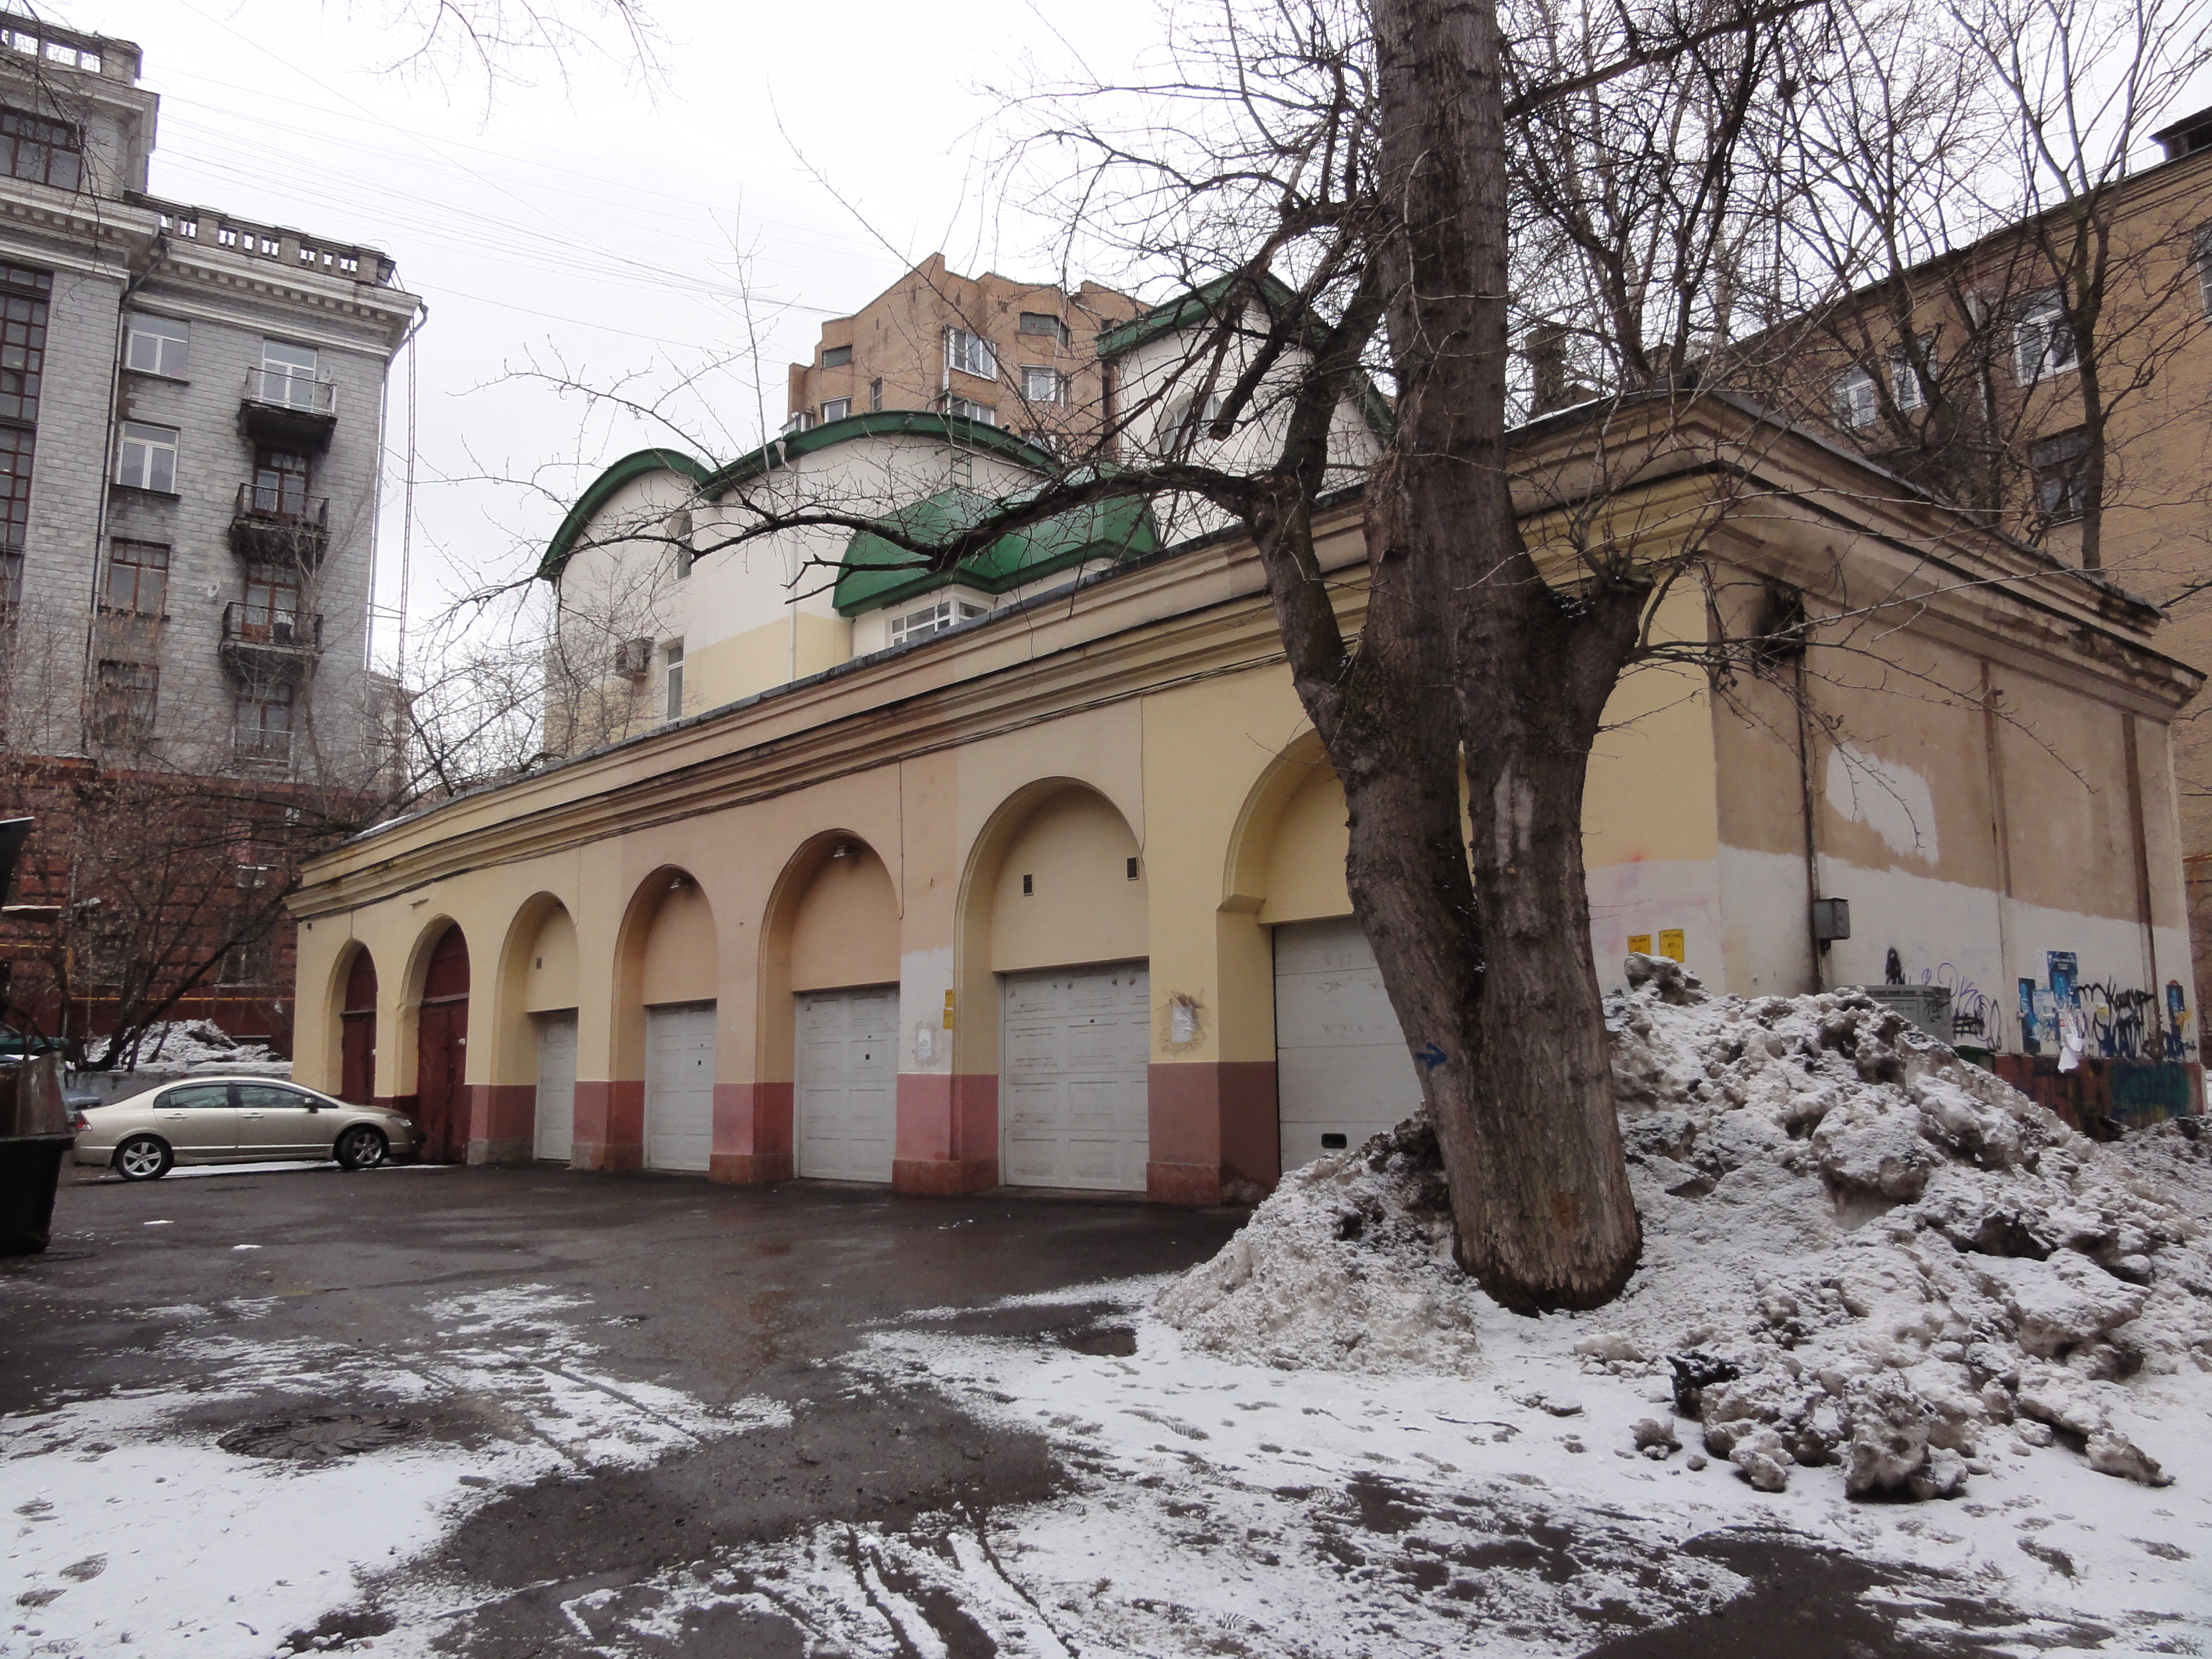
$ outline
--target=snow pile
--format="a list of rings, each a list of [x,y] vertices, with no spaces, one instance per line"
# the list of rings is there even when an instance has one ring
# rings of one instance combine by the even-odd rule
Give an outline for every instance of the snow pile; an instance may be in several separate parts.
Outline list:
[[[1482,1300],[1451,1257],[1452,1219],[1433,1132],[1424,1124],[1410,1123],[1356,1150],[1329,1156],[1290,1175],[1218,1256],[1192,1270],[1161,1294],[1157,1310],[1200,1349],[1291,1369],[1312,1366],[1370,1370],[1473,1369],[1479,1353],[1474,1322]]]
[[[289,1077],[292,1062],[272,1054],[265,1043],[239,1042],[208,1019],[158,1023],[147,1028],[138,1044],[135,1069],[151,1071],[179,1071]]]
[[[1708,999],[1694,975],[1672,962],[1632,958],[1629,992],[1607,1003],[1624,1134],[1647,1242],[1642,1267],[1619,1302],[1568,1322],[1582,1364],[1595,1371],[1670,1377],[1678,1413],[1701,1420],[1703,1445],[1762,1490],[1781,1490],[1796,1466],[1838,1464],[1851,1495],[1954,1496],[2001,1437],[2021,1449],[2063,1438],[2100,1471],[2155,1485],[2166,1478],[2144,1437],[2141,1395],[2163,1378],[2212,1371],[2212,1140],[2177,1122],[2102,1146],[1869,999],[1847,993],[1752,1000]],[[1473,1370],[1474,1323],[1495,1307],[1449,1263],[1432,1138],[1409,1126],[1291,1175],[1229,1249],[1164,1294],[1159,1311],[1204,1349],[1289,1365]],[[1664,1461],[1680,1437],[1656,1419],[1636,1434],[1646,1455]]]

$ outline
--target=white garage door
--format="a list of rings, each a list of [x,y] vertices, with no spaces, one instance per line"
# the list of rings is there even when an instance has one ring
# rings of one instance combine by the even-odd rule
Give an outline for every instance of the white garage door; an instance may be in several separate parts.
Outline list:
[[[1142,1191],[1145,1188],[1149,1147],[1146,1085],[1149,1054],[1148,972],[1144,963],[1007,976],[1003,993],[1002,1096],[1004,1179],[1010,1184]]]
[[[703,1172],[709,1168],[712,1135],[716,1009],[714,1002],[651,1007],[647,1011],[644,1125],[644,1163],[648,1169]]]
[[[1414,1114],[1421,1104],[1420,1082],[1367,940],[1356,919],[1279,924],[1273,930],[1279,1102],[1282,1165],[1285,1171],[1311,1162],[1327,1150],[1355,1146]]]
[[[535,1157],[566,1162],[572,1157],[574,1087],[577,1051],[577,1015],[572,1012],[538,1015],[538,1078],[535,1098]]]
[[[896,1129],[896,1099],[898,1048],[898,995],[896,987],[801,994],[797,999],[796,1107],[799,1173],[803,1176],[886,1182],[892,1179]]]

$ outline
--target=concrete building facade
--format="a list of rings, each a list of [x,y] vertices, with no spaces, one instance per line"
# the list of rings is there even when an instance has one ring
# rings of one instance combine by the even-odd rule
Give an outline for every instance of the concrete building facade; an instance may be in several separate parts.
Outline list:
[[[1256,1195],[1288,1167],[1389,1125],[1419,1103],[1415,1070],[1346,896],[1344,797],[1293,693],[1254,549],[1233,529],[1143,548],[1130,524],[1116,544],[993,545],[974,561],[1010,584],[1003,604],[877,645],[860,626],[898,584],[961,579],[877,562],[866,531],[823,541],[832,588],[881,601],[774,682],[655,719],[531,775],[377,830],[315,861],[301,890],[299,1077],[422,1111],[440,1156],[690,1171],[741,1183],[817,1176],[935,1193],[1006,1183],[1127,1191],[1186,1203]],[[1709,540],[1705,582],[1674,587],[1651,618],[1656,636],[1701,641],[1786,591],[1832,626],[1808,646],[1809,719],[1773,677],[1718,684],[1701,668],[1656,661],[1623,682],[1591,771],[1585,821],[1595,962],[1608,981],[1631,949],[1680,956],[1722,989],[1752,996],[1923,975],[1951,988],[1962,1039],[2033,1086],[2066,1042],[2129,1076],[2097,1109],[2151,1115],[2190,1107],[2199,1087],[2168,732],[2202,678],[2156,649],[2156,611],[1899,485],[1895,479],[1724,395],[1698,394],[1554,417],[1520,434],[1521,505],[1533,544],[1553,548],[1595,444],[1632,454],[1615,523],[1661,549],[1732,495],[1758,502]],[[758,454],[718,470],[665,454],[620,463],[573,514],[548,562],[668,558],[672,518],[695,544],[785,461]],[[808,431],[811,489],[842,501],[885,486],[890,444],[920,500],[976,456],[969,425],[875,430],[855,416]],[[1356,490],[1322,520],[1322,564],[1348,629],[1364,613],[1366,564]],[[1850,901],[1847,938],[1820,927],[1814,899]],[[1364,417],[1346,411],[1344,463],[1357,471]]]
[[[2212,667],[2212,111],[2177,120],[2158,134],[2160,159],[2082,199],[2012,225],[1738,349],[1743,376],[1802,422],[1983,513],[2002,531],[2070,565],[2083,563],[2087,453],[2084,376],[2094,367],[2106,402],[2098,565],[2113,582],[2168,610],[2161,648],[2200,669]],[[2212,993],[2212,713],[2195,708],[2174,726],[2178,799],[2195,924],[2197,997]],[[2081,294],[2095,307],[2094,366],[2068,331]],[[2077,299],[2060,308],[2061,283],[2077,284]]]
[[[0,186],[0,280],[9,332],[0,379],[35,380],[0,390],[0,446],[10,456],[4,584],[13,617],[10,746],[128,762],[145,755],[187,771],[318,777],[360,766],[373,693],[364,675],[386,368],[418,309],[385,253],[146,194],[159,100],[139,85],[137,46],[0,15],[0,124],[37,125],[38,155],[20,137]]]

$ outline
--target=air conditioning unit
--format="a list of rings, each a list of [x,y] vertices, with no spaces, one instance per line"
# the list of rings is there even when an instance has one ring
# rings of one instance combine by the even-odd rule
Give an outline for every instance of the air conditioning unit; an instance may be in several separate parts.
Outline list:
[[[634,681],[643,681],[651,672],[653,653],[653,641],[649,638],[638,638],[624,641],[618,646],[616,655],[616,672],[618,676]]]

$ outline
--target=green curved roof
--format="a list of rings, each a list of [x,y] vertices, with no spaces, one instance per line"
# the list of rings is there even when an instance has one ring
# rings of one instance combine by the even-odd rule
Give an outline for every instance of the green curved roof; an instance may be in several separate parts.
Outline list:
[[[538,579],[556,581],[587,526],[618,490],[640,477],[661,471],[676,472],[691,482],[700,500],[713,500],[739,484],[802,456],[865,437],[909,434],[943,440],[973,453],[991,453],[1039,473],[1049,472],[1059,464],[1050,453],[1007,431],[959,416],[924,410],[883,410],[860,414],[779,437],[716,469],[667,447],[641,450],[611,465],[579,497],[551,538],[536,573]]]
[[[538,579],[557,581],[577,542],[591,522],[618,491],[637,479],[659,471],[675,472],[700,486],[711,476],[706,465],[679,451],[656,447],[636,452],[612,464],[579,496],[551,538],[536,573]]]
[[[873,532],[857,532],[848,543],[833,598],[836,610],[847,617],[957,584],[995,595],[1093,560],[1133,557],[1158,550],[1159,542],[1148,505],[1139,499],[1118,499],[1079,507],[1023,530],[1001,536],[951,570],[933,571],[920,556]],[[933,495],[890,515],[902,534],[923,544],[951,542],[993,511],[1003,510],[1006,502],[956,488]]]

